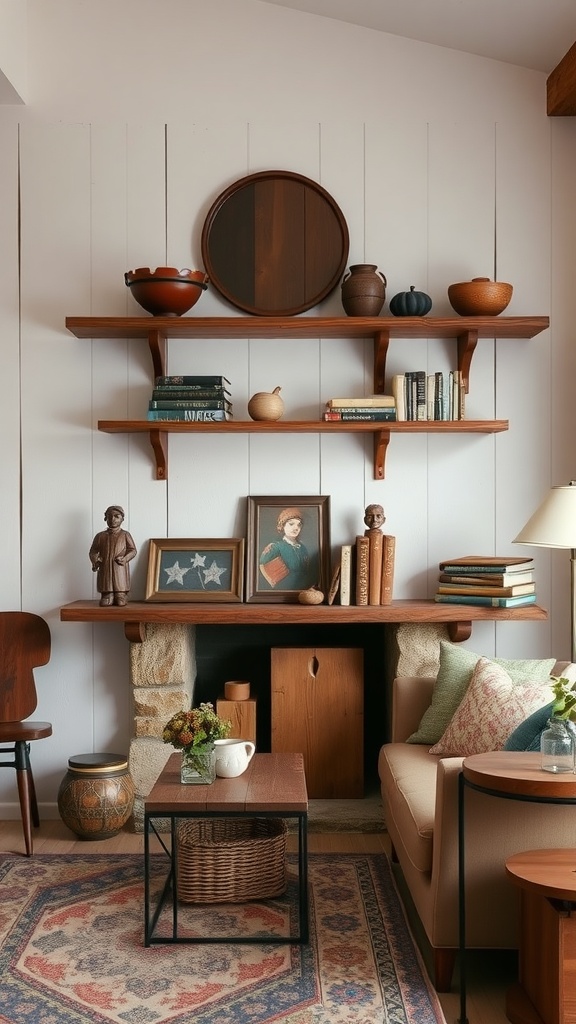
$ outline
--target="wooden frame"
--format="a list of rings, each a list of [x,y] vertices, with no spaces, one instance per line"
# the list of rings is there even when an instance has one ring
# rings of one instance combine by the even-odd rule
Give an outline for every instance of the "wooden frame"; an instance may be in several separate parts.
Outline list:
[[[244,538],[216,539],[171,539],[151,539],[149,543],[149,555],[146,588],[146,600],[156,602],[241,602],[243,598],[244,558]]]
[[[247,571],[246,602],[296,603],[300,591],[316,585],[326,594],[330,580],[330,496],[249,496],[247,500]],[[301,521],[301,527],[298,532],[296,526],[288,527],[295,542],[292,546],[286,539],[287,514],[294,513],[289,519]],[[288,562],[283,560],[282,544],[288,556]]]

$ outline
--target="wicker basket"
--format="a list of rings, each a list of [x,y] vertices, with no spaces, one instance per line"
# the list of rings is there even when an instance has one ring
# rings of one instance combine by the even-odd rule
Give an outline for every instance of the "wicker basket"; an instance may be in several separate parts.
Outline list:
[[[241,902],[278,896],[286,890],[286,846],[287,826],[284,819],[214,818],[182,821],[178,829],[178,899],[183,902],[206,904],[228,902]]]

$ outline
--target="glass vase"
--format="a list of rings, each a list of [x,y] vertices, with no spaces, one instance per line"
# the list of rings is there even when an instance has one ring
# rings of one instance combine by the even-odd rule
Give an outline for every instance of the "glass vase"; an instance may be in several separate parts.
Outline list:
[[[213,743],[202,746],[198,746],[191,749],[182,751],[181,770],[181,784],[196,784],[205,785],[214,782],[216,775],[216,753]]]
[[[541,766],[543,770],[553,773],[563,773],[574,772],[575,757],[574,734],[570,723],[560,718],[553,717],[548,720],[547,725],[541,736],[540,746],[541,752]]]

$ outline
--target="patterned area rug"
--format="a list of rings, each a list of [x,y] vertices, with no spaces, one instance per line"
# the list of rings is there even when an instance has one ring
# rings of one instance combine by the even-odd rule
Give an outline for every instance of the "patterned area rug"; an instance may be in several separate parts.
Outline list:
[[[143,859],[137,855],[37,855],[32,858],[4,858],[0,864],[0,1024],[283,1024],[446,1024],[439,1002],[428,980],[410,932],[385,855],[309,854],[311,940],[308,946],[256,943],[143,947]],[[292,855],[287,896],[257,904],[181,907],[181,919],[187,930],[223,934],[285,933],[296,908]],[[157,892],[166,874],[166,859],[154,856],[153,889]]]

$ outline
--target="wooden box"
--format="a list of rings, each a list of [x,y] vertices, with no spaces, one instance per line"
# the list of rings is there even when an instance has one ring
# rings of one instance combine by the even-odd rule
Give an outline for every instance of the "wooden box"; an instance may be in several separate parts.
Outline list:
[[[222,718],[232,722],[232,728],[229,737],[243,739],[256,743],[256,698],[250,698],[240,701],[230,701],[220,697],[216,702],[216,712]]]
[[[310,798],[362,798],[364,794],[364,713],[363,650],[359,648],[271,648],[271,749],[273,753],[299,752],[303,754],[308,794]]]

